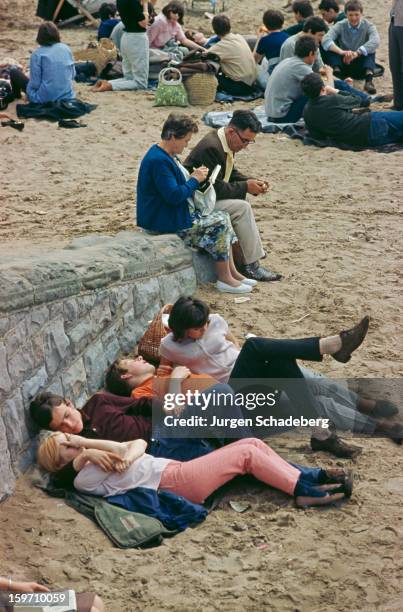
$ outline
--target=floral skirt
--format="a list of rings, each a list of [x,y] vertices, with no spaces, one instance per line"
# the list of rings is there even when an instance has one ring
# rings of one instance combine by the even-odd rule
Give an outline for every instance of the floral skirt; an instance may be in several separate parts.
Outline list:
[[[191,228],[178,232],[179,237],[183,240],[186,246],[195,249],[202,249],[209,253],[214,261],[225,261],[229,259],[231,246],[237,239],[232,226],[229,214],[221,211],[214,211],[207,216],[202,217],[196,213],[191,214],[192,224]]]

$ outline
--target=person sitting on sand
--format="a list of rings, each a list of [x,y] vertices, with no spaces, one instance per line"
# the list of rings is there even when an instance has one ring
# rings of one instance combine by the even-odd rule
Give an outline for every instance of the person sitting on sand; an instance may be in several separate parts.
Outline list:
[[[330,25],[332,25],[341,21],[346,18],[346,16],[343,10],[340,10],[340,6],[337,0],[321,0],[321,1],[318,7],[323,19]]]
[[[207,179],[208,168],[199,165],[190,173],[180,164],[177,156],[187,147],[193,134],[198,132],[198,126],[192,118],[186,115],[170,114],[163,125],[160,143],[152,146],[143,159],[140,166],[137,185],[137,226],[155,233],[177,233],[188,247],[204,249],[213,258],[218,279],[215,286],[220,292],[239,293],[249,293],[257,282],[246,278],[237,271],[233,262],[231,244],[237,240],[228,213],[218,210],[202,215],[196,207],[193,195]]]
[[[24,74],[19,68],[12,68],[9,73],[15,98],[20,96],[20,91],[26,92],[29,102],[43,104],[50,102],[75,99],[75,95],[73,87],[73,81],[75,74],[74,60],[70,48],[60,41],[60,34],[56,25],[51,22],[44,22],[39,27],[36,41],[40,46],[31,54],[29,77]]]
[[[285,31],[290,37],[298,33],[302,30],[305,20],[314,15],[314,11],[311,2],[308,0],[296,0],[292,2],[291,8],[294,18],[297,23],[285,29]]]
[[[4,591],[15,594],[16,593],[46,593],[50,592],[50,589],[44,585],[34,582],[28,582],[19,580],[15,580],[10,576],[7,578],[0,576],[0,591]],[[75,596],[76,596],[77,612],[105,612],[105,608],[102,599],[94,593],[88,593],[76,593]],[[6,606],[5,610],[11,610],[16,608]],[[1,599],[0,602],[0,612],[4,609],[1,604]],[[17,603],[16,599],[12,600]]]
[[[149,27],[147,32],[150,48],[159,49],[163,49],[168,42],[173,40],[185,47],[192,49],[204,50],[204,46],[187,38],[182,28],[184,16],[184,7],[182,3],[174,0],[163,7],[162,11],[155,19],[153,24]]]
[[[120,41],[120,51],[122,58],[122,63],[123,77],[111,81],[99,80],[91,90],[97,92],[131,90],[145,90],[148,86],[149,64],[149,45],[146,31],[149,23],[149,18],[148,5],[146,0],[117,0],[117,8],[119,12],[124,29]],[[119,27],[118,23],[112,32]]]
[[[322,47],[326,53],[325,60],[333,69],[336,78],[351,77],[357,79],[365,78],[364,90],[371,95],[376,93],[376,89],[373,83],[373,79],[375,67],[376,51],[380,43],[380,38],[375,25],[363,17],[363,6],[360,0],[349,0],[345,7],[346,19],[333,25],[323,40]]]
[[[192,503],[202,504],[215,490],[239,475],[250,474],[262,482],[293,497],[297,507],[318,506],[328,505],[351,496],[353,479],[352,475],[339,468],[324,469],[303,467],[286,461],[262,441],[255,438],[249,438],[232,443],[205,456],[186,462],[173,461],[169,459],[152,457],[146,453],[147,443],[140,439],[124,443],[89,439],[57,432],[52,434],[42,442],[38,450],[38,462],[45,470],[54,473],[71,461],[77,473],[73,486],[80,492],[106,497],[125,493],[138,487],[167,491],[184,497]],[[93,464],[87,452],[90,448],[121,454],[121,459],[116,461],[115,469],[106,472]]]
[[[102,38],[109,38],[115,26],[120,23],[120,19],[116,19],[116,5],[111,3],[103,3],[99,10],[99,16],[101,21],[98,30],[97,37],[99,41]]]
[[[248,193],[254,196],[267,193],[269,186],[266,180],[249,178],[241,173],[234,165],[235,154],[245,149],[255,142],[256,135],[260,132],[261,126],[255,114],[248,110],[235,110],[227,127],[211,131],[197,143],[183,163],[190,173],[199,166],[206,166],[211,174],[217,166],[221,166],[214,185],[217,199],[214,209],[230,214],[231,223],[239,242],[242,262],[238,266],[245,277],[259,281],[274,281],[281,280],[282,276],[263,267],[260,260],[264,258],[265,254],[262,244],[252,208],[246,197]]]
[[[304,109],[304,118],[306,126],[313,138],[321,140],[330,138],[340,143],[354,146],[371,147],[378,147],[388,144],[403,143],[403,113],[398,111],[385,111],[357,113],[356,109],[368,107],[368,102],[355,95],[326,86],[319,74],[312,73],[303,78],[301,88],[308,101]]]
[[[281,11],[268,9],[263,16],[263,22],[265,30],[258,37],[254,53],[255,62],[260,63],[265,57],[267,61],[268,74],[271,74],[274,68],[280,60],[280,49],[289,36],[282,28],[284,23],[284,17]]]
[[[243,36],[239,34],[233,34],[231,31],[231,24],[229,18],[225,15],[220,14],[215,16],[212,21],[212,26],[214,33],[221,39],[213,45],[212,52],[220,58],[220,70],[217,76],[218,82],[218,89],[223,92],[235,96],[246,96],[255,93],[256,89],[255,85],[258,75],[256,64],[251,49]]]
[[[313,37],[309,35],[303,35],[297,41],[295,45],[295,55],[284,60],[278,64],[269,78],[265,93],[265,111],[269,121],[276,123],[293,123],[301,119],[303,110],[307,100],[303,94],[300,83],[304,76],[312,72],[312,66],[317,58],[317,44]],[[332,71],[328,68],[327,75],[329,81],[329,85],[333,85]]]

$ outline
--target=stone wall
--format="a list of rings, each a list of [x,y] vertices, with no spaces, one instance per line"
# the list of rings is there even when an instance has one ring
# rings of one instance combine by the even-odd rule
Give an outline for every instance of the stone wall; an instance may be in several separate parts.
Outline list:
[[[16,478],[33,460],[35,429],[29,419],[28,410],[30,400],[40,389],[47,389],[69,398],[80,408],[88,396],[102,387],[105,369],[121,352],[129,352],[139,340],[148,322],[164,303],[171,302],[183,294],[192,294],[196,286],[196,278],[191,254],[176,236],[151,236],[141,233],[122,232],[116,236],[90,236],[73,241],[67,248],[38,257],[3,258],[0,265],[0,501],[12,493]]]

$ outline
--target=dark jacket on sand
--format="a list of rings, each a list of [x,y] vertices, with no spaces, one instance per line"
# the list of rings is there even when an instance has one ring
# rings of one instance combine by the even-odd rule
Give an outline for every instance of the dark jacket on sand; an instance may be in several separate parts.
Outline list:
[[[214,185],[217,197],[217,200],[232,199],[245,199],[247,192],[247,177],[237,171],[234,166],[228,183],[224,181],[226,161],[226,156],[216,131],[211,131],[198,143],[185,160],[184,165],[190,172],[195,168],[204,165],[209,168],[211,174],[217,164],[221,165],[221,170]]]
[[[346,92],[339,92],[338,94],[321,96],[313,100],[309,100],[304,109],[303,114],[306,126],[312,137],[321,140],[329,138],[346,144],[363,146],[368,145],[368,138],[371,119],[371,113],[367,112],[362,114],[353,113],[351,109],[368,106],[368,101]]]

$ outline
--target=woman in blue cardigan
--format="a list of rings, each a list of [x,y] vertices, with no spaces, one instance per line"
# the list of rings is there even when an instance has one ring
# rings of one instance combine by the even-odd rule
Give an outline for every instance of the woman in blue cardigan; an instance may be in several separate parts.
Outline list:
[[[192,205],[192,199],[195,192],[206,179],[209,169],[203,166],[198,168],[187,179],[185,171],[176,156],[182,153],[189,143],[192,135],[198,131],[197,124],[188,115],[170,114],[163,125],[160,143],[151,147],[141,162],[137,186],[137,225],[149,231],[157,233],[177,233],[184,241],[186,245],[192,248],[200,248],[208,252],[214,260],[218,279],[215,287],[220,291],[234,293],[246,293],[251,291],[256,281],[243,277],[236,269],[232,259],[231,246],[236,239],[228,213],[215,210],[207,216],[202,216]]]

